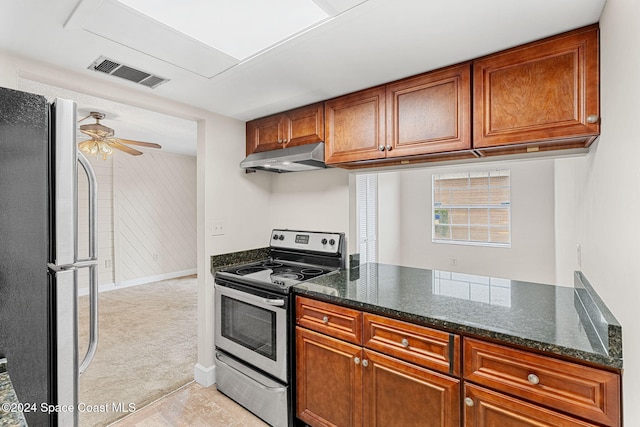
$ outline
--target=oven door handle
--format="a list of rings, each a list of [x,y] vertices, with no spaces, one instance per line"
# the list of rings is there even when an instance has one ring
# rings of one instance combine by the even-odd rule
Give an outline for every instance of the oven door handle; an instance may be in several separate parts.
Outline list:
[[[285,301],[282,299],[271,299],[265,298],[261,301],[268,305],[273,306],[283,306],[285,305]]]

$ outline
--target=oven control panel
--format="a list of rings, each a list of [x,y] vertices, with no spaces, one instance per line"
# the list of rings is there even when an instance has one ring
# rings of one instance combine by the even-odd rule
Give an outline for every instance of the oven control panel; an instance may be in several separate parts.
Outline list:
[[[343,234],[339,233],[332,233],[286,230],[279,230],[277,229],[272,231],[270,245],[272,248],[285,249],[294,249],[312,252],[321,252],[331,254],[338,254],[341,249]]]

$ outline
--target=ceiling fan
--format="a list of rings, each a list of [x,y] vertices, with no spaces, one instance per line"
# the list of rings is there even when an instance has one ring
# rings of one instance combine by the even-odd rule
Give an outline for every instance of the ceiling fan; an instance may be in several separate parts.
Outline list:
[[[78,143],[78,147],[82,152],[93,155],[102,155],[106,161],[107,156],[113,153],[113,148],[120,150],[132,155],[137,156],[144,153],[127,145],[130,145],[160,149],[161,145],[153,143],[124,139],[114,137],[115,133],[113,129],[101,124],[99,121],[105,118],[105,114],[100,112],[90,112],[87,116],[77,121],[79,123],[91,117],[97,121],[94,123],[79,125],[79,131],[90,137],[89,139]]]

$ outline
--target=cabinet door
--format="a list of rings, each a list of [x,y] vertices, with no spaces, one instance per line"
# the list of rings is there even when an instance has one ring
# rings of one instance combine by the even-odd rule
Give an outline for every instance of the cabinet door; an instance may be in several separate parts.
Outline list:
[[[384,85],[331,100],[325,103],[325,163],[332,164],[385,158],[385,90]]]
[[[362,356],[362,348],[297,326],[296,328],[296,351],[297,417],[312,426],[360,426],[362,422],[362,371],[360,363]]]
[[[593,137],[599,134],[599,89],[598,30],[595,25],[560,36],[529,44],[474,61],[474,148],[534,142],[548,142],[565,138]]]
[[[464,427],[491,427],[495,426],[522,427],[595,427],[596,425],[573,418],[493,391],[465,383],[464,416]]]
[[[387,130],[388,157],[393,157],[435,153],[467,149],[471,149],[471,105],[470,62],[461,65],[403,80],[386,86]]]
[[[459,380],[429,370],[376,352],[365,350],[363,363],[364,381],[364,426],[373,426],[458,427],[460,423],[460,384]]]
[[[296,109],[291,111],[286,114],[287,118],[286,135],[287,142],[286,147],[320,142],[324,140],[324,108],[322,103],[312,105]]]
[[[246,129],[246,154],[248,155],[253,153],[273,150],[282,148],[286,140],[284,127],[285,123],[285,117],[282,113],[277,115],[271,116],[247,122]]]

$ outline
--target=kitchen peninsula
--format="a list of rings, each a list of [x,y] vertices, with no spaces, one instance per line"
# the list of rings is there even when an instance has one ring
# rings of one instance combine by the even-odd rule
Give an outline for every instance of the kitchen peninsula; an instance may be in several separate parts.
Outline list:
[[[428,413],[435,425],[475,425],[474,421],[498,420],[505,426],[516,419],[559,426],[621,426],[621,406],[622,332],[620,325],[581,273],[576,271],[574,288],[432,270],[371,263],[296,285],[297,356],[297,415],[311,426],[329,423],[359,425],[379,424],[392,417],[407,416],[407,421]],[[331,382],[332,397],[330,406],[319,390],[326,386],[323,382]],[[330,359],[332,370],[315,374]]]

